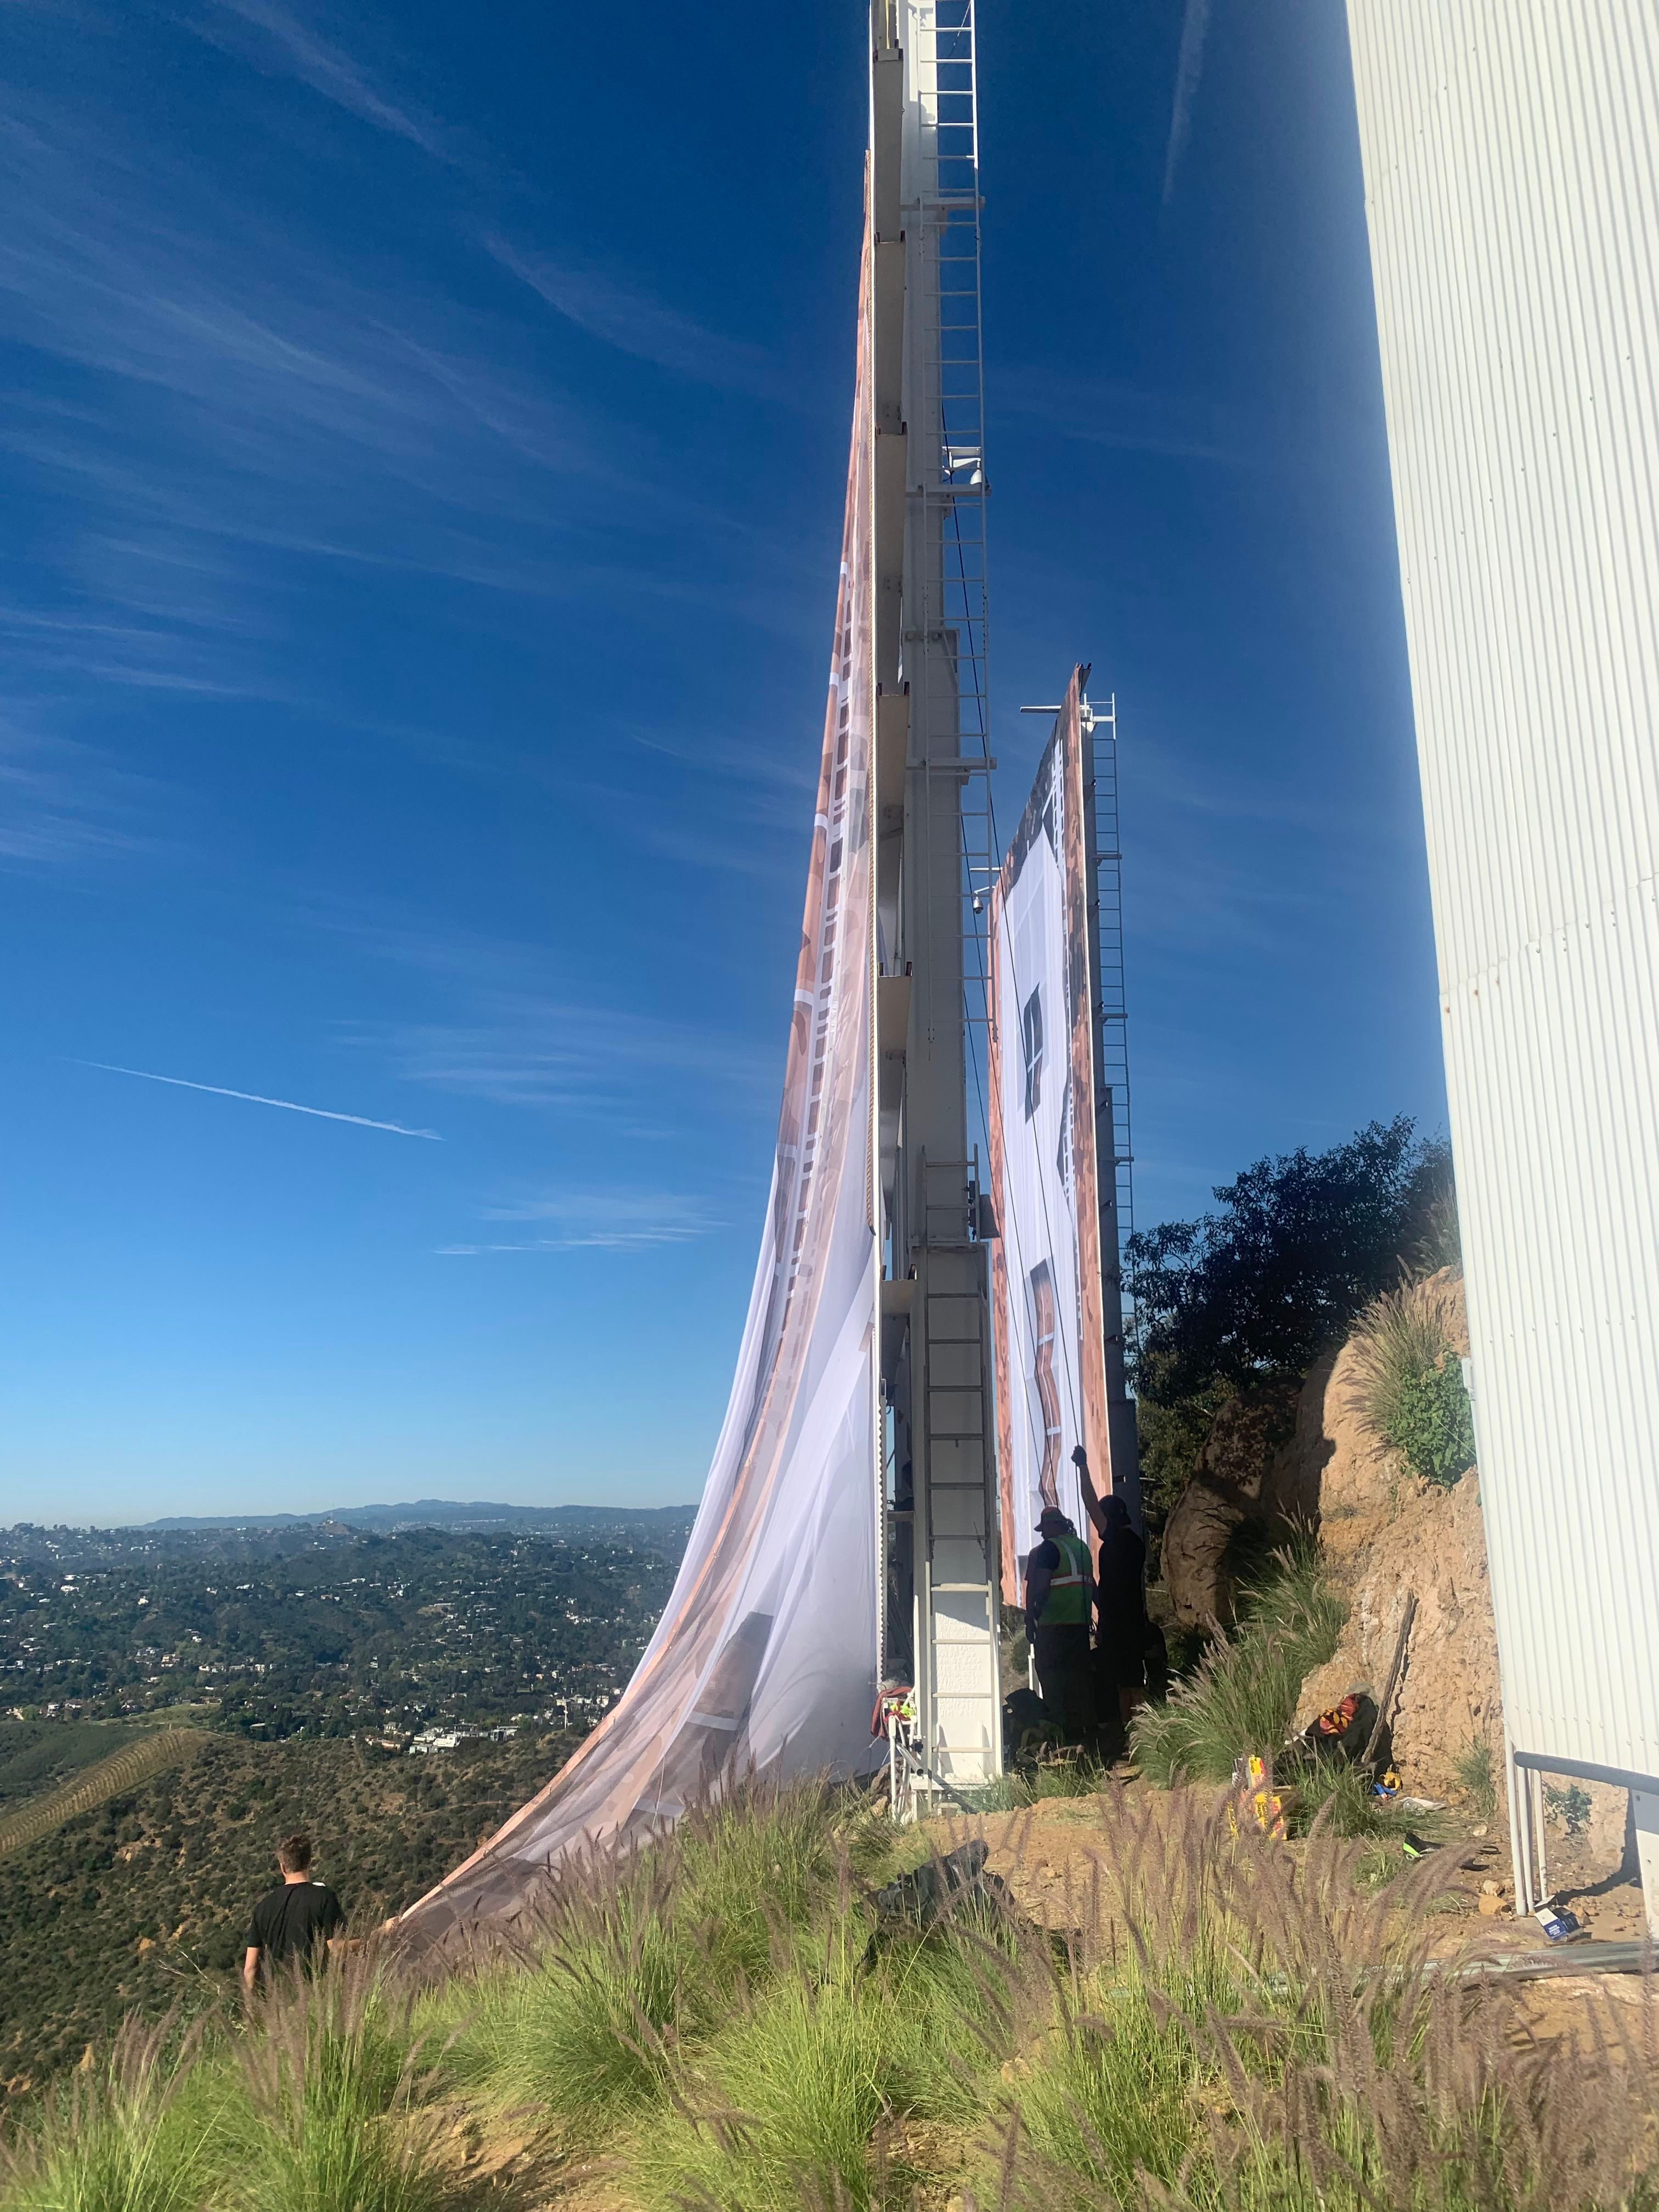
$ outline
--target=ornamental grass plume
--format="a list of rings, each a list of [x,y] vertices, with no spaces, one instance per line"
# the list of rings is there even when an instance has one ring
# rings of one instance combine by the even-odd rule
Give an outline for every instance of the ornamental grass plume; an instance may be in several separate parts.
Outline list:
[[[821,1776],[787,1783],[757,1778],[687,1814],[673,1831],[631,1852],[568,1861],[513,1933],[478,1949],[460,1974],[422,1999],[422,2021],[456,2027],[446,2070],[457,2083],[497,2111],[533,2112],[555,2135],[585,2142],[672,2098],[682,2058],[746,2009],[758,1994],[821,1954],[823,1929],[862,1871],[875,1869],[893,1849],[893,1830]]]
[[[1273,1759],[1284,1746],[1306,1675],[1333,1656],[1346,1619],[1344,1601],[1325,1577],[1310,1545],[1290,1547],[1274,1554],[1269,1572],[1243,1596],[1237,1627],[1216,1638],[1190,1680],[1176,1685],[1165,1703],[1141,1707],[1130,1726],[1131,1752],[1142,1774],[1164,1789],[1193,1782],[1221,1783],[1231,1778],[1237,1759],[1251,1752]]]
[[[1321,1828],[1299,1851],[1231,1823],[1226,1802],[1188,1794],[1161,1800],[1151,1822],[1125,1802],[1103,1820],[1093,1913],[1056,1988],[1056,2024],[1006,2100],[982,2166],[984,2212],[1036,2212],[1061,2202],[1097,2211],[1178,2207],[1215,2212],[1540,2212],[1560,2206],[1631,2212],[1659,2202],[1659,2008],[1650,1981],[1635,2008],[1597,1993],[1585,2005],[1586,2035],[1574,2046],[1541,2041],[1530,2029],[1524,1988],[1479,1976],[1477,1954],[1435,1955],[1448,1923],[1432,1911],[1443,1877],[1427,1862],[1375,1897],[1358,1885],[1356,1849]]]
[[[150,2025],[129,2018],[101,2060],[92,2051],[64,2084],[54,2085],[25,2126],[0,2137],[0,2203],[7,2212],[198,2212],[216,2176],[220,2103],[204,2069],[195,2070],[202,2038],[202,2022],[183,2032],[172,2014]]]
[[[876,1838],[853,1791],[751,1792],[623,1862],[562,1869],[538,1920],[459,1962],[364,1953],[281,1984],[234,2028],[128,2030],[110,2057],[49,2098],[0,2149],[1,2212],[472,2212],[481,2202],[560,2202],[577,2162],[602,2165],[605,2201],[653,2212],[902,2212],[952,2198],[994,2212],[1638,2212],[1659,2209],[1659,2008],[1652,1975],[1574,2000],[1577,2033],[1540,2034],[1528,1989],[1484,1972],[1505,1938],[1482,1923],[1461,1946],[1442,1852],[1376,1890],[1364,1881],[1368,1854],[1322,1814],[1305,1841],[1277,1841],[1240,1820],[1230,1790],[1150,1791],[1108,1781],[1095,1797],[932,1829],[935,1849],[982,1838],[1008,1887],[913,1885],[941,1909],[907,1917],[879,1908],[857,1861],[913,1859],[918,1836]],[[457,2156],[462,2130],[524,2147],[528,2196]]]
[[[235,2156],[231,2172],[213,2200],[228,2212],[438,2212],[448,2199],[447,2178],[438,2149],[446,2125],[435,2102],[441,2081],[413,2025],[409,1991],[395,1981],[383,1956],[371,1948],[349,1954],[311,1976],[294,1966],[257,2001],[235,2051],[245,2102],[232,2116]]]

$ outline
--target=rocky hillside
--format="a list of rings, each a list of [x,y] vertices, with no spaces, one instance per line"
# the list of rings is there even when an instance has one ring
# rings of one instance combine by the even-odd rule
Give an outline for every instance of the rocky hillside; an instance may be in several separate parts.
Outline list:
[[[1379,1433],[1364,1411],[1360,1341],[1353,1336],[1316,1364],[1304,1383],[1273,1384],[1231,1401],[1217,1413],[1191,1485],[1172,1513],[1164,1539],[1164,1574],[1176,1620],[1192,1628],[1229,1620],[1236,1576],[1295,1525],[1316,1529],[1327,1571],[1348,1604],[1348,1621],[1335,1656],[1306,1680],[1298,1710],[1298,1726],[1354,1687],[1382,1694],[1409,1594],[1417,1605],[1389,1716],[1397,1764],[1413,1793],[1447,1798],[1467,1790],[1469,1755],[1485,1747],[1501,1792],[1502,1742],[1496,1638],[1476,1468],[1446,1488],[1422,1479]],[[1596,1788],[1567,1816],[1553,1808],[1558,1828],[1569,1820],[1591,1854],[1616,1856],[1622,1843],[1623,1796]],[[1442,1304],[1452,1357],[1468,1352],[1461,1279],[1443,1269],[1424,1286]]]
[[[1501,1719],[1495,1630],[1476,1469],[1449,1488],[1437,1487],[1413,1473],[1374,1432],[1358,1406],[1352,1342],[1317,1368],[1303,1390],[1292,1450],[1298,1460],[1297,1483],[1314,1504],[1326,1568],[1348,1601],[1349,1619],[1337,1654],[1304,1685],[1298,1721],[1304,1721],[1361,1682],[1380,1695],[1388,1678],[1408,1595],[1417,1603],[1390,1717],[1397,1763],[1416,1794],[1449,1797],[1460,1789],[1459,1766],[1474,1745],[1485,1745],[1501,1771]],[[1467,1354],[1467,1334],[1455,1350]]]

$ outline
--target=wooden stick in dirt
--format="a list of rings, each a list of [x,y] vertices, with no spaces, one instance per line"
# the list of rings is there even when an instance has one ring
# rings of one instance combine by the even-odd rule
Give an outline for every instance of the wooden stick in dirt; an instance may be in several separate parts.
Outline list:
[[[1394,1697],[1402,1667],[1408,1638],[1417,1605],[1414,1592],[1408,1591],[1384,1692],[1378,1704],[1376,1718],[1359,1765],[1367,1769],[1371,1769],[1386,1723],[1389,1709]]]

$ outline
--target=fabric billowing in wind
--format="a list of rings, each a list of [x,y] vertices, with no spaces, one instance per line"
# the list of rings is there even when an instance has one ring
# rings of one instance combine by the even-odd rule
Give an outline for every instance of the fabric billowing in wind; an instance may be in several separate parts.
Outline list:
[[[423,1942],[519,1914],[561,1859],[576,1850],[638,1840],[671,1822],[689,1805],[748,1772],[851,1771],[867,1763],[877,1676],[877,1237],[872,1218],[872,467],[869,333],[870,253],[866,236],[854,416],[830,685],[770,1202],[731,1397],[684,1561],[663,1618],[623,1696],[567,1766],[475,1854],[404,1916],[404,1925]]]

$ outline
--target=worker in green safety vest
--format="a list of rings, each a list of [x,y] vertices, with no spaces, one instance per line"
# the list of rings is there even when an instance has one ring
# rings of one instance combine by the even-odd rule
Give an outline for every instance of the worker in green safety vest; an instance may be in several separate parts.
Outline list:
[[[1094,1736],[1093,1681],[1089,1627],[1091,1607],[1090,1547],[1061,1510],[1052,1505],[1043,1510],[1038,1522],[1039,1540],[1026,1561],[1026,1626],[1039,1686],[1064,1744],[1091,1748]]]

